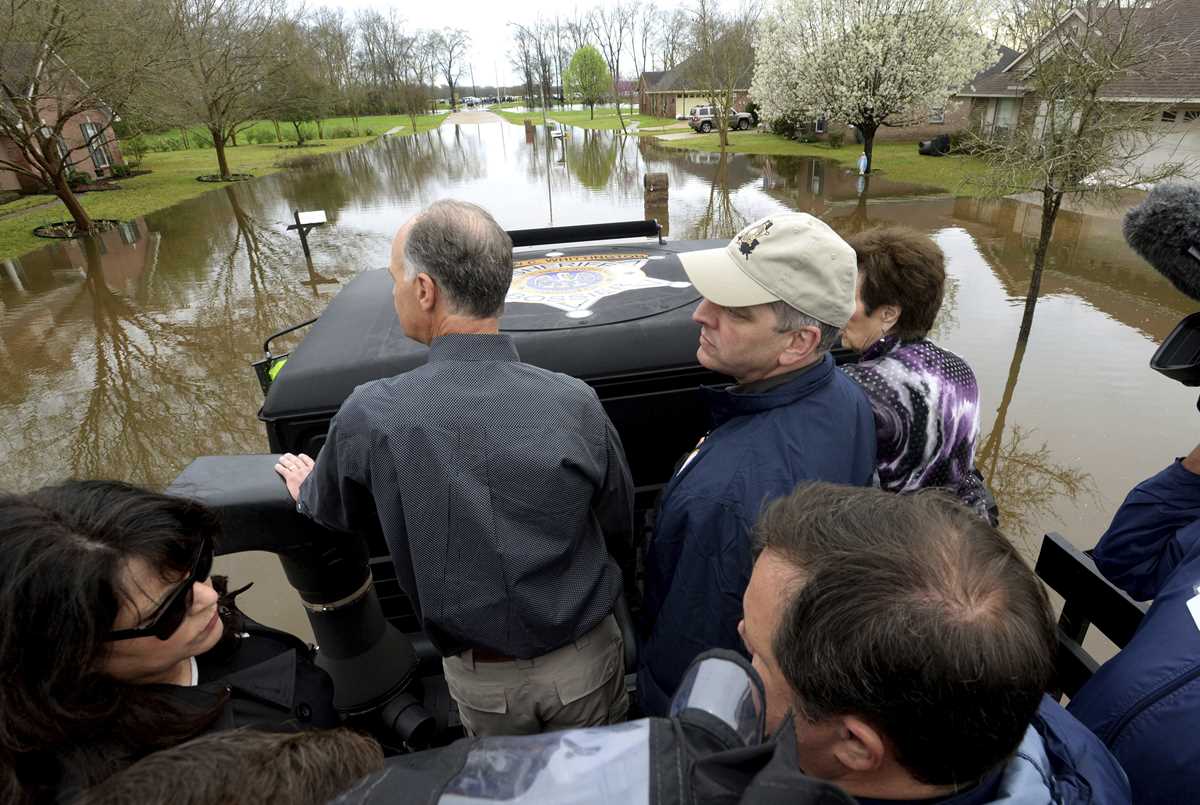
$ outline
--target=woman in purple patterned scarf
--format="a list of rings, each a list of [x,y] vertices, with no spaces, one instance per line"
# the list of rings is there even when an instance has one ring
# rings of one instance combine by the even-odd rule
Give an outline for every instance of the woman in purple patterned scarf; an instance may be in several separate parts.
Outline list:
[[[901,227],[885,227],[866,231],[846,239],[856,252],[859,270],[857,308],[844,331],[842,344],[861,353],[859,364],[845,367],[846,372],[863,387],[871,401],[877,429],[877,473],[880,487],[899,494],[929,487],[944,487],[986,518],[989,501],[987,491],[974,466],[974,454],[979,432],[979,391],[974,373],[962,358],[933,344],[927,337],[942,304],[945,280],[944,255],[930,237]]]

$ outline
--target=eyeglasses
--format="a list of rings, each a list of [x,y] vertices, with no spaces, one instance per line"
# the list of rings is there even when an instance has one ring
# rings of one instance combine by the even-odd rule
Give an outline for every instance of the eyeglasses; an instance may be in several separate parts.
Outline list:
[[[153,636],[165,641],[180,627],[193,603],[193,591],[195,583],[203,581],[209,577],[212,567],[214,552],[213,543],[206,534],[202,540],[187,577],[156,610],[145,623],[137,627],[112,631],[107,638],[108,642]]]

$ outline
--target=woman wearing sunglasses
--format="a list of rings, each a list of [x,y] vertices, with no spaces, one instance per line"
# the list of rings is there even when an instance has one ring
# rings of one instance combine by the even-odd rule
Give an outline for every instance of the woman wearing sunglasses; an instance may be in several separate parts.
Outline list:
[[[100,781],[144,755],[208,731],[252,725],[282,729],[336,726],[330,678],[311,662],[311,651],[297,638],[257,624],[238,611],[221,577],[209,578],[219,526],[213,513],[196,503],[143,490],[119,482],[71,481],[24,495],[0,495],[0,802],[54,801]]]

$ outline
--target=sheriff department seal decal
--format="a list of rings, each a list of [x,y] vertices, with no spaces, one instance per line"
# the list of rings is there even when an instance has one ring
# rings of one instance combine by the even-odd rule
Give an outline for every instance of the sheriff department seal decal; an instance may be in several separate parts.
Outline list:
[[[585,318],[592,315],[591,307],[600,300],[624,292],[658,287],[689,288],[691,283],[662,280],[647,276],[643,269],[649,260],[660,258],[641,253],[583,255],[556,255],[518,261],[514,265],[513,281],[505,301],[542,304],[564,311],[569,318]]]

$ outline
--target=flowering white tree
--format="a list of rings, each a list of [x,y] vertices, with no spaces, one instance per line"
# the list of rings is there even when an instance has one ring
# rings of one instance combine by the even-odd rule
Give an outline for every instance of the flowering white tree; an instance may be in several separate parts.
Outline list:
[[[943,107],[949,95],[990,62],[995,52],[980,27],[985,17],[984,0],[777,0],[775,13],[765,15],[757,33],[755,71],[750,92],[768,120],[792,116],[835,119],[854,126],[861,132],[870,171],[874,137],[880,126],[909,124],[932,108]]]

